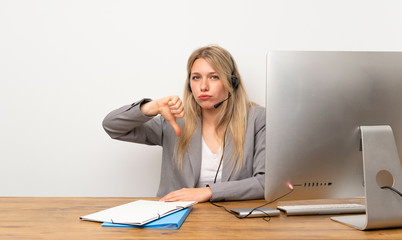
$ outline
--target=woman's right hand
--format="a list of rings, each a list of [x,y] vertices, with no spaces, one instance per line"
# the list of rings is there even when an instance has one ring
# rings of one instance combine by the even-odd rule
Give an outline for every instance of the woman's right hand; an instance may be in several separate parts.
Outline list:
[[[178,96],[167,96],[141,105],[141,112],[146,115],[155,115],[160,114],[168,121],[175,131],[177,136],[180,136],[181,130],[176,122],[176,118],[183,118],[184,114],[184,104]]]

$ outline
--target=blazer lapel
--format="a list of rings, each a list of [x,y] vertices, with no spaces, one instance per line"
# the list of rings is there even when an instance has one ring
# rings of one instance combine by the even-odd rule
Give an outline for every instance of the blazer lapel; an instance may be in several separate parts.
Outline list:
[[[201,150],[201,128],[198,128],[193,137],[189,145],[188,150],[188,156],[191,169],[192,169],[193,175],[191,176],[185,173],[186,181],[190,181],[191,178],[193,182],[194,181],[193,187],[195,187],[198,182],[200,175],[202,151]]]
[[[223,150],[224,151],[223,154],[224,154],[223,159],[222,178],[221,182],[225,182],[229,180],[231,176],[233,163],[233,159],[234,147],[232,137],[230,133],[229,133],[227,137],[225,147]]]
[[[198,128],[193,137],[189,145],[187,153],[188,160],[190,167],[192,171],[192,174],[187,172],[184,173],[186,181],[187,182],[193,181],[193,188],[197,185],[200,175],[202,157],[201,134],[201,128]],[[234,147],[231,134],[229,133],[226,141],[222,163],[222,177],[221,181],[224,182],[229,181],[232,174],[233,158]]]

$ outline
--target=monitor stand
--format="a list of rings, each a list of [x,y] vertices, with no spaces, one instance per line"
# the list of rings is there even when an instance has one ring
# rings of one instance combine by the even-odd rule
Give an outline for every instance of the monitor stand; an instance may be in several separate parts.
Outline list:
[[[402,227],[402,197],[390,189],[381,189],[382,186],[391,186],[400,191],[402,190],[402,169],[393,133],[390,126],[360,126],[362,141],[364,179],[366,203],[366,214],[362,215],[356,215],[336,217],[331,217],[332,220],[351,226],[360,230],[391,228]]]

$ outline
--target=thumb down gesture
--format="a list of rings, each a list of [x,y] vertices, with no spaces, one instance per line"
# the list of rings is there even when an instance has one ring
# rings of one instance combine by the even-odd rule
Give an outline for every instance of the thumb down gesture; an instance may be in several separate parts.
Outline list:
[[[177,118],[183,118],[184,114],[184,105],[182,101],[178,96],[174,95],[175,96],[169,96],[158,99],[142,105],[141,108],[142,113],[146,115],[154,115],[161,114],[169,123],[175,131],[177,136],[180,136],[181,130],[176,121]]]

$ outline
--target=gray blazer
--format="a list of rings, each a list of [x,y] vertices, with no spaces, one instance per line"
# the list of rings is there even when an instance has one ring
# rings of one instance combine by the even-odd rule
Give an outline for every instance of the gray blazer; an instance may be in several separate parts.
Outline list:
[[[161,116],[144,116],[140,110],[140,104],[151,100],[149,99],[143,99],[135,103],[127,105],[113,111],[106,116],[102,125],[111,138],[126,141],[151,145],[158,145],[163,146],[161,175],[160,184],[157,196],[161,197],[172,191],[184,188],[193,188],[196,186],[200,176],[201,162],[201,141],[202,139],[200,127],[196,132],[183,159],[183,170],[178,169],[174,161],[174,152],[177,139],[175,132],[169,123]],[[233,145],[231,140],[225,145],[224,153],[221,182],[209,185],[212,192],[212,201],[246,200],[249,199],[260,199],[264,197],[265,153],[265,108],[258,106],[253,106],[249,112],[244,147],[244,156],[243,165],[240,171],[232,171]],[[177,119],[178,124],[182,129],[183,123],[183,119]],[[231,139],[230,133],[228,139]]]

